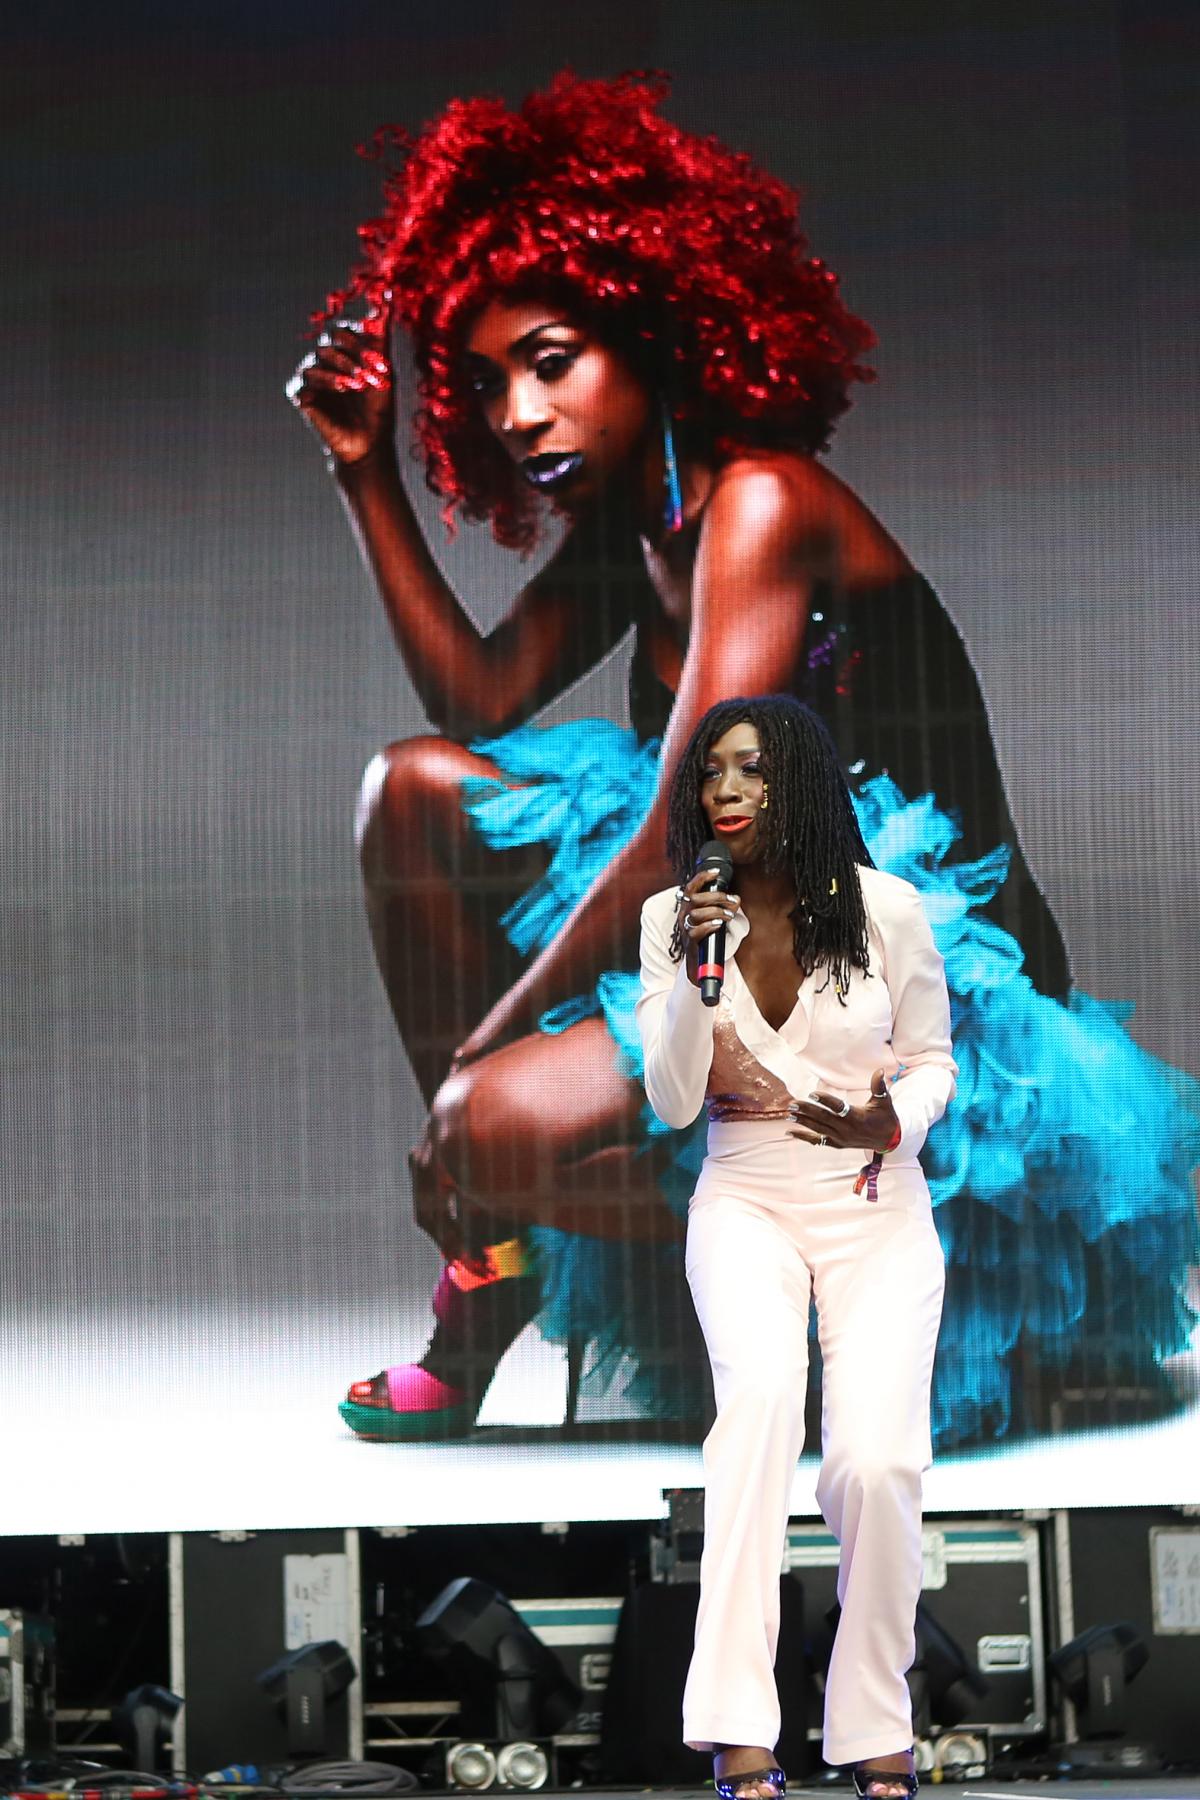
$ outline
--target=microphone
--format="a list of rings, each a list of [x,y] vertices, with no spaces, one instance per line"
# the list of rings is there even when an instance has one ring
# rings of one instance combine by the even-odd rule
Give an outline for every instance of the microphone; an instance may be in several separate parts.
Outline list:
[[[726,946],[726,927],[723,921],[700,947],[698,973],[700,994],[703,1004],[711,1007],[718,1004],[723,983]],[[717,879],[705,892],[729,893],[732,884],[733,874],[732,860],[726,847],[717,840],[711,840],[702,847],[693,872],[715,871]]]

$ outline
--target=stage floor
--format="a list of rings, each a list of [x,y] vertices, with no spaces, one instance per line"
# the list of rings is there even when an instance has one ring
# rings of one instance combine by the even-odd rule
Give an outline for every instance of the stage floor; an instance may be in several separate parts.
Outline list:
[[[922,1782],[922,1792],[942,1800],[1052,1800],[1056,1796],[1070,1796],[1072,1800],[1196,1800],[1200,1795],[1200,1776],[1115,1777],[1006,1781],[994,1778],[963,1784]],[[579,1800],[580,1795],[612,1796],[637,1794],[670,1796],[670,1800],[714,1800],[711,1786],[703,1788],[643,1788],[624,1786],[617,1788],[541,1789],[538,1800]],[[832,1782],[804,1785],[789,1783],[788,1800],[824,1800],[853,1793],[848,1783]],[[304,1800],[346,1800],[346,1789],[328,1792],[305,1789]],[[29,1800],[31,1790],[0,1788],[0,1800]],[[105,1785],[106,1800],[130,1800],[133,1790]],[[256,1800],[253,1790],[241,1789],[249,1800]],[[440,1790],[420,1790],[435,1796],[449,1791]],[[139,1788],[138,1795],[156,1792]],[[274,1795],[279,1790],[263,1790]],[[63,1800],[60,1790],[55,1800]]]
[[[1102,1777],[1097,1777],[1014,1782],[998,1781],[994,1778],[963,1784],[934,1784],[927,1779],[922,1782],[922,1793],[938,1795],[939,1800],[1017,1800],[1071,1795],[1072,1800],[1193,1800],[1200,1795],[1200,1776],[1160,1777]],[[853,1791],[838,1785],[798,1786],[789,1783],[789,1800],[814,1800]],[[698,1790],[696,1800],[702,1800]]]
[[[1007,1781],[993,1777],[965,1784],[935,1783],[927,1777],[922,1782],[921,1792],[942,1800],[1036,1800],[1048,1800],[1055,1796],[1070,1796],[1072,1800],[1196,1800],[1200,1795],[1200,1773],[1190,1776],[1101,1776],[1085,1778]],[[664,1793],[676,1800],[713,1800],[712,1786],[698,1789],[601,1789],[541,1790],[539,1800],[579,1800],[580,1794]],[[788,1800],[826,1800],[851,1794],[853,1790],[843,1782],[788,1783]]]

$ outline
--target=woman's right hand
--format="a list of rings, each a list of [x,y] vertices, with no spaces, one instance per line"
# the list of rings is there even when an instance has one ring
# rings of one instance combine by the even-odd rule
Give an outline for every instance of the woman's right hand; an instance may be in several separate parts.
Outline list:
[[[453,1185],[447,1178],[438,1157],[431,1115],[426,1121],[419,1140],[409,1155],[414,1222],[431,1238],[448,1261],[453,1260],[463,1252],[464,1240],[458,1195]]]
[[[286,388],[287,396],[315,432],[336,470],[349,470],[384,453],[391,454],[394,417],[393,372],[387,349],[387,330],[385,321],[357,322],[340,321],[323,329],[314,350],[304,357]]]
[[[416,1144],[409,1154],[414,1223],[434,1241],[446,1261],[463,1260],[485,1271],[487,1246],[497,1237],[493,1217],[462,1194],[443,1166],[438,1149],[438,1127],[435,1112],[431,1110]]]
[[[720,926],[727,925],[742,906],[737,894],[718,892],[715,887],[717,872],[710,868],[699,871],[680,890],[677,904],[680,931],[687,944],[686,962],[688,978],[694,986],[699,986],[699,948]]]

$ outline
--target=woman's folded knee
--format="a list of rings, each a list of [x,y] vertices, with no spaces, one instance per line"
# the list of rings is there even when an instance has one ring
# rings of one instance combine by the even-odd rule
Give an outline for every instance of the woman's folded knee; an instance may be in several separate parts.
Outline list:
[[[544,1187],[551,1172],[551,1151],[519,1107],[513,1105],[507,1083],[486,1057],[451,1074],[436,1094],[430,1112],[430,1131],[442,1170],[461,1192],[484,1205],[499,1203]]]
[[[442,807],[457,808],[465,753],[456,745],[436,736],[426,735],[391,742],[373,755],[363,774],[358,793],[355,816],[355,835],[360,848],[371,833],[384,829],[400,829],[411,825],[433,799]]]

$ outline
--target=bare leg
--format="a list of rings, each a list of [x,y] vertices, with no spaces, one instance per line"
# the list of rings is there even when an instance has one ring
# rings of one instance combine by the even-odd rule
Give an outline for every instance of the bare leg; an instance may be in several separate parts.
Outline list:
[[[469,776],[504,781],[497,766],[446,739],[423,736],[389,746],[371,761],[362,783],[356,825],[369,929],[385,990],[420,1088],[429,1104],[447,1073],[455,1048],[519,973],[520,962],[498,924],[503,911],[543,872],[547,859],[538,847],[511,853],[492,853],[475,834],[462,806],[462,784]],[[384,1409],[393,1435],[419,1437],[468,1428],[499,1359],[540,1306],[540,1287],[512,1221],[495,1216],[473,1247],[476,1257],[466,1264],[439,1239],[448,1258],[433,1295],[433,1335],[420,1361],[353,1384],[342,1412],[354,1429],[375,1436],[361,1409]],[[413,1164],[414,1200],[434,1172]]]
[[[357,831],[368,919],[376,958],[391,1007],[425,1100],[430,1103],[449,1068],[456,1047],[519,973],[520,961],[497,924],[502,913],[545,870],[546,857],[538,847],[508,852],[490,851],[475,834],[462,806],[462,783],[471,776],[505,781],[496,765],[448,740],[426,736],[391,745],[371,761],[361,788]]]
[[[557,1036],[538,1034],[503,1048],[452,1076],[437,1096],[431,1115],[431,1158],[420,1177],[449,1186],[475,1225],[466,1228],[478,1244],[536,1221],[616,1241],[677,1242],[683,1233],[655,1184],[662,1157],[638,1153],[641,1089],[618,1071],[613,1043],[601,1020],[587,1020]],[[433,1435],[425,1428],[440,1412],[462,1430],[464,1411],[473,1415],[500,1354],[537,1306],[539,1282],[530,1274],[452,1293],[460,1269],[468,1282],[497,1257],[513,1255],[513,1245],[493,1245],[469,1264],[450,1263],[438,1288],[439,1329],[421,1363],[387,1371],[352,1387],[344,1416],[362,1435]],[[468,1316],[482,1294],[503,1306],[507,1335],[488,1357]],[[375,1425],[377,1412],[391,1415]]]
[[[439,1093],[431,1113],[431,1135],[437,1168],[470,1206],[520,1224],[541,1223],[598,1238],[650,1242],[680,1241],[683,1230],[667,1207],[656,1184],[662,1158],[646,1154],[640,1140],[641,1087],[619,1072],[613,1041],[601,1019],[588,1019],[557,1035],[535,1034],[506,1046],[451,1076]]]

